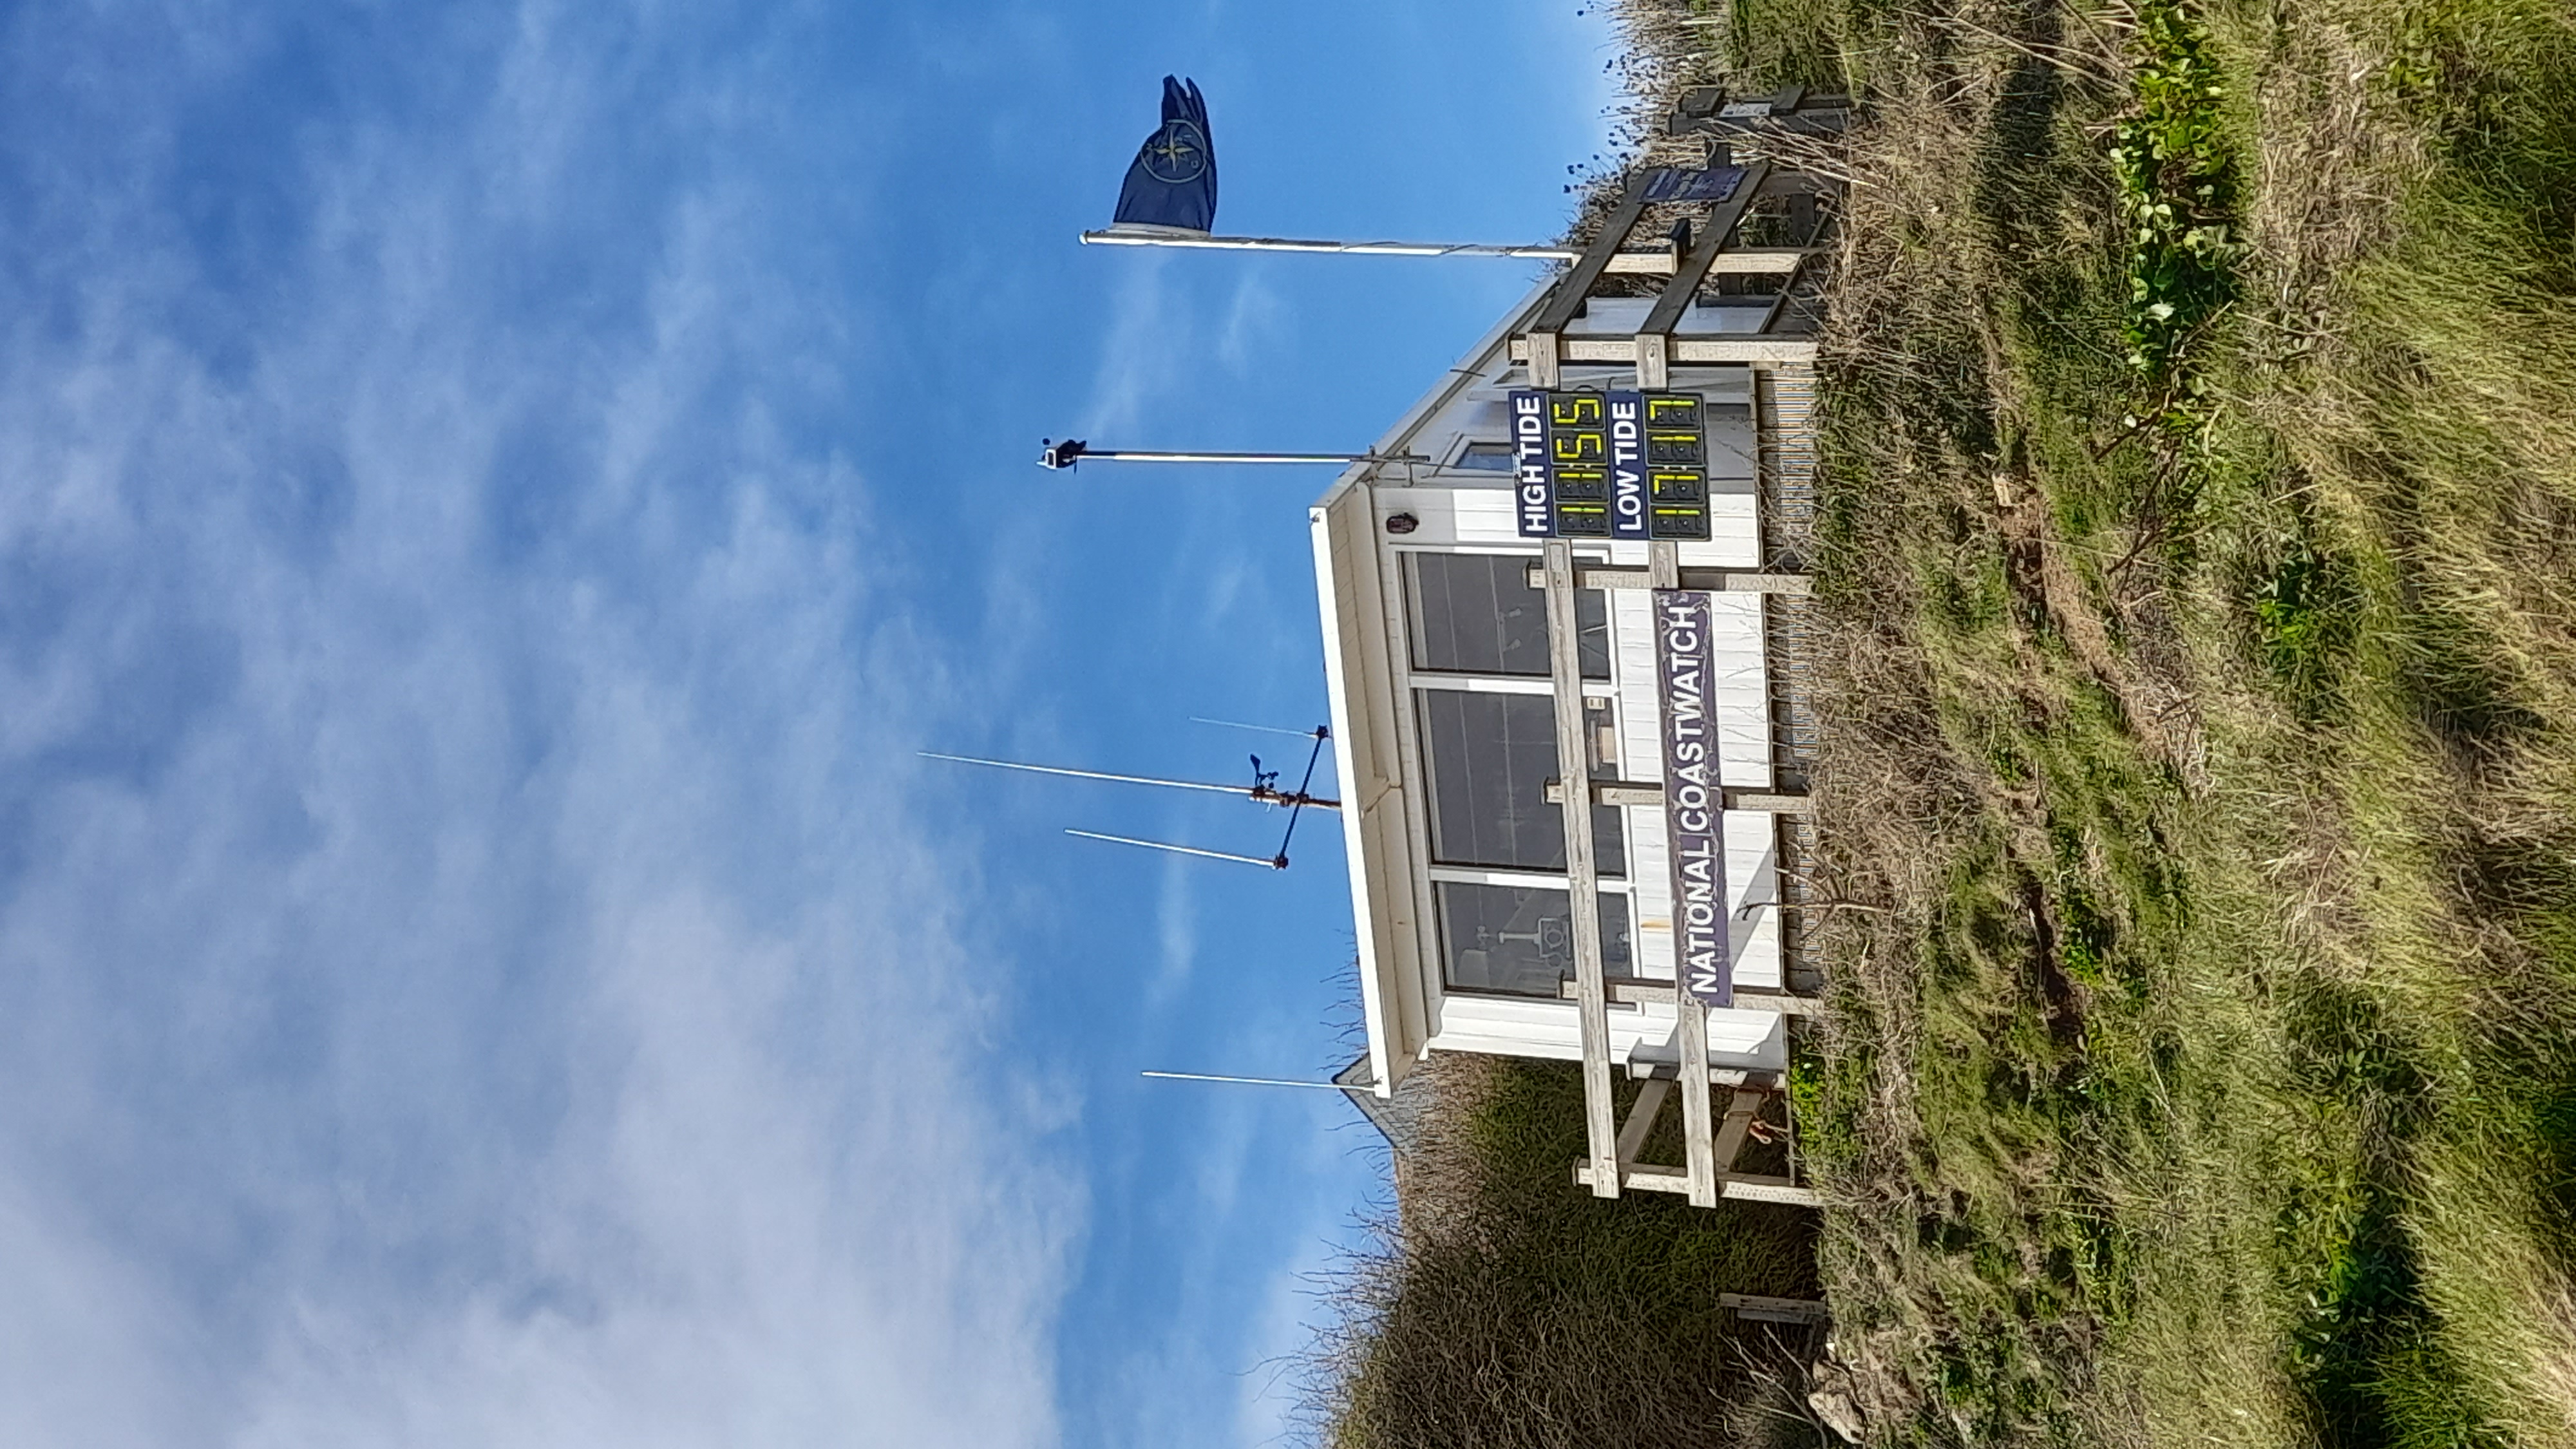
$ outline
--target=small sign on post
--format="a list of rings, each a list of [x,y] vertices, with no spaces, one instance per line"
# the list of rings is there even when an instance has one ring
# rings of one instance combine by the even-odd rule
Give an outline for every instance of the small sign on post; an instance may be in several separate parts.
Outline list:
[[[1664,796],[1670,863],[1677,978],[1681,987],[1705,1005],[1724,1008],[1733,1004],[1718,741],[1712,709],[1713,642],[1711,633],[1712,595],[1703,590],[1661,589],[1654,591],[1658,669],[1661,689]]]

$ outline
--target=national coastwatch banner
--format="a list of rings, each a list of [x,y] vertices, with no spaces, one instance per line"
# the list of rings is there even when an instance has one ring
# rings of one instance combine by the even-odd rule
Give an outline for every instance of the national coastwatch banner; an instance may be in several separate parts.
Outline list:
[[[1658,668],[1662,699],[1662,743],[1666,824],[1670,853],[1677,977],[1682,988],[1707,1006],[1731,1007],[1732,993],[1720,774],[1712,694],[1714,655],[1711,631],[1712,594],[1701,590],[1654,590]]]

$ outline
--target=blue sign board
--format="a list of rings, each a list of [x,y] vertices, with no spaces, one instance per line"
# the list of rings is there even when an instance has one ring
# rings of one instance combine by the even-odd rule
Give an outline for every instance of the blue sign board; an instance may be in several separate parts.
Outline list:
[[[1637,392],[1611,392],[1606,395],[1610,485],[1610,533],[1613,538],[1640,540],[1650,538],[1645,462],[1644,397]]]
[[[1682,988],[1707,1006],[1730,1007],[1733,1003],[1718,736],[1713,714],[1712,594],[1698,590],[1654,590],[1658,670],[1661,690],[1665,812],[1669,849],[1677,978]]]
[[[1521,537],[1639,540],[1704,540],[1710,537],[1704,408],[1697,394],[1523,390],[1508,394],[1514,458],[1517,530]]]
[[[1547,392],[1539,390],[1513,390],[1508,398],[1514,462],[1517,521],[1520,537],[1554,538],[1556,530],[1552,473],[1548,465]]]

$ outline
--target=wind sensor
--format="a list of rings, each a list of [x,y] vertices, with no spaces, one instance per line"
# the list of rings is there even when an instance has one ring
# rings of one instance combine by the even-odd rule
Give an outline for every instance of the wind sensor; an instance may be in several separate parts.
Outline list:
[[[1250,756],[1252,779],[1247,787],[971,757],[932,751],[919,752],[924,757],[998,768],[1114,782],[1239,795],[1256,803],[1288,810],[1288,821],[1278,848],[1269,858],[1068,827],[1066,834],[1180,854],[1286,870],[1290,863],[1288,852],[1301,813],[1306,807],[1339,810],[1340,801],[1310,793],[1322,749],[1330,738],[1329,727],[1320,724],[1310,732],[1271,730],[1267,726],[1234,726],[1297,735],[1313,742],[1299,786],[1292,790],[1279,789],[1280,770],[1265,769],[1259,755]]]

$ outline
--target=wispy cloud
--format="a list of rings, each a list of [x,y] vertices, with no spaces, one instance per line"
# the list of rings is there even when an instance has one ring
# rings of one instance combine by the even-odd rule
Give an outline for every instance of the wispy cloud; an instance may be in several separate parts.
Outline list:
[[[1184,359],[1195,354],[1195,328],[1165,278],[1166,259],[1159,249],[1148,249],[1127,268],[1120,280],[1082,426],[1094,441],[1131,432],[1143,422],[1150,404],[1169,395],[1181,378]]]
[[[1188,981],[1195,968],[1198,945],[1195,895],[1191,884],[1201,863],[1186,857],[1170,856],[1164,862],[1157,909],[1157,928],[1160,959],[1147,996],[1154,1005],[1166,1004]]]
[[[760,79],[793,38],[706,37],[538,7],[468,12],[400,37],[322,35],[246,20],[139,73],[77,22],[35,45],[22,18],[9,87],[69,117],[10,131],[27,230],[66,262],[0,272],[0,1050],[0,1442],[109,1444],[1051,1444],[1053,1318],[1083,1194],[1044,1142],[1002,1126],[1026,1091],[974,1045],[991,1024],[990,949],[957,903],[972,866],[919,819],[901,770],[938,675],[900,606],[868,580],[870,484],[796,422],[838,384],[804,328],[803,279],[758,246],[768,183],[715,162],[722,142],[769,135]],[[369,95],[368,57],[389,41],[443,48],[375,107],[269,115],[277,95]],[[279,90],[274,65],[316,69],[334,84]],[[250,174],[207,180],[218,153]]]
[[[1350,1232],[1347,1223],[1313,1222],[1295,1245],[1296,1252],[1274,1268],[1251,1310],[1248,1340],[1258,1356],[1257,1365],[1242,1374],[1235,1410],[1235,1442],[1247,1449],[1266,1449],[1295,1440],[1306,1406],[1303,1401],[1305,1361],[1317,1343],[1316,1325],[1344,1308],[1326,1299],[1325,1284],[1336,1266],[1334,1236]]]
[[[1216,354],[1229,370],[1242,374],[1256,362],[1261,351],[1275,342],[1291,316],[1285,302],[1260,271],[1247,270],[1235,284],[1216,342]]]

